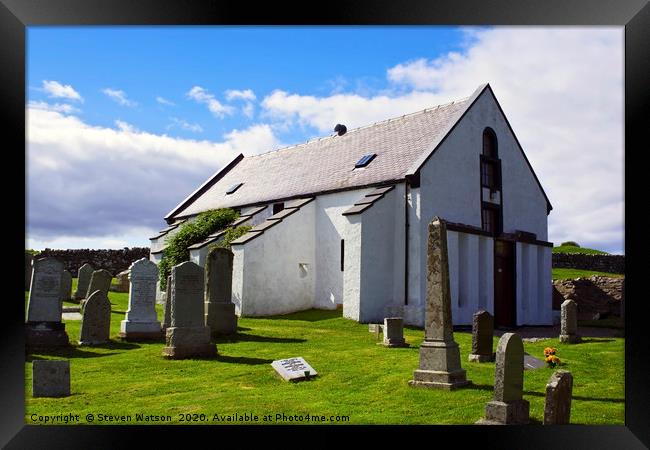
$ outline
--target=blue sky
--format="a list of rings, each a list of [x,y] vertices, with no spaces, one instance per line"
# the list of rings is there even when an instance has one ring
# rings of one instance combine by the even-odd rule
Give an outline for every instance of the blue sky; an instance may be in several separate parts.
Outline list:
[[[460,29],[449,27],[396,27],[392,29],[374,27],[348,29],[340,27],[308,28],[264,27],[73,27],[69,28],[29,27],[28,32],[28,100],[46,100],[48,94],[40,90],[42,80],[63,80],[84,96],[84,118],[90,123],[103,126],[112,126],[117,118],[136,125],[139,129],[181,137],[196,137],[196,133],[177,126],[170,127],[170,117],[180,118],[203,128],[202,139],[219,139],[230,130],[255,122],[255,117],[248,118],[240,112],[217,120],[204,108],[200,108],[185,95],[194,85],[206,88],[223,104],[225,91],[253,89],[256,97],[261,98],[278,88],[307,95],[327,95],[339,91],[378,92],[386,87],[385,70],[401,62],[424,55],[434,57],[460,48],[464,39]],[[125,108],[100,91],[106,88],[124,91],[136,106]],[[286,130],[288,142],[299,141],[310,136],[300,130]],[[157,96],[174,103],[174,107],[156,101]]]
[[[370,27],[27,27],[27,248],[114,248],[149,245],[148,238],[166,225],[161,218],[201,183],[240,152],[253,155],[332,133],[333,125],[361,126],[470,95],[480,83],[490,82],[554,207],[549,219],[549,240],[558,243],[567,239],[615,253],[623,253],[623,28],[563,27]]]

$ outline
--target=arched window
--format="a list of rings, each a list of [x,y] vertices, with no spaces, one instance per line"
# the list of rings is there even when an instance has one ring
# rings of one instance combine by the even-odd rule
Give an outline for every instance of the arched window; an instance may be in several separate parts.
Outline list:
[[[489,127],[484,129],[483,136],[483,155],[492,158],[498,158],[497,139],[495,132]]]

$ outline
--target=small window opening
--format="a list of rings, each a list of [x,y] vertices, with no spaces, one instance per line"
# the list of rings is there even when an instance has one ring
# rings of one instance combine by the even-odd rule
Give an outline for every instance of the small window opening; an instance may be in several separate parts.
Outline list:
[[[340,270],[343,271],[344,271],[344,241],[345,240],[341,239],[340,244]]]
[[[277,203],[273,204],[273,214],[276,214],[280,212],[284,209],[284,204],[282,201],[281,203]]]
[[[226,190],[226,195],[229,195],[233,193],[240,188],[243,184],[243,182],[241,183],[237,183],[229,187],[227,191]]]
[[[355,164],[355,168],[359,168],[366,167],[376,156],[376,154],[372,153],[374,154],[369,154],[365,155]]]

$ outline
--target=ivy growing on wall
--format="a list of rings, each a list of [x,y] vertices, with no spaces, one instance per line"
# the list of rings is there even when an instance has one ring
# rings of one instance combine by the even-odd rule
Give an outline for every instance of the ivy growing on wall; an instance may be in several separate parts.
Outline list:
[[[166,290],[167,277],[171,274],[171,270],[173,266],[180,264],[189,260],[190,253],[188,248],[192,245],[204,240],[211,234],[217,231],[225,228],[240,216],[237,212],[228,208],[222,208],[201,213],[193,220],[187,222],[180,226],[179,231],[171,236],[165,241],[166,245],[159,267],[159,277],[161,290]]]
[[[208,249],[210,251],[214,248],[224,248],[231,249],[231,242],[245,234],[253,227],[249,226],[239,226],[234,228],[231,227],[227,229],[222,239],[217,242],[217,243],[209,245]]]

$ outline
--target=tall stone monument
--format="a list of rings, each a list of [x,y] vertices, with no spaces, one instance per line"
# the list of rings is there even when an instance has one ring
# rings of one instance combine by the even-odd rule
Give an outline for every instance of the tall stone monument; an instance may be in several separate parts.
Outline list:
[[[162,353],[164,357],[176,359],[211,356],[216,355],[216,346],[210,343],[210,328],[205,325],[204,308],[204,286],[205,280],[204,269],[196,264],[188,261],[173,267],[171,278],[171,321],[170,326],[166,331],[166,345]]]
[[[205,317],[206,325],[210,327],[212,335],[227,335],[235,333],[237,329],[237,317],[235,313],[235,305],[232,301],[232,286],[233,254],[229,249],[223,248],[215,248],[207,254],[205,270],[206,277],[205,288]]]
[[[478,421],[477,424],[499,425],[524,424],[529,423],[529,402],[523,399],[524,350],[522,338],[517,333],[505,333],[500,339],[497,347],[496,360],[494,394],[494,399],[486,404],[485,418]]]
[[[581,338],[577,333],[577,306],[575,302],[569,299],[564,301],[561,306],[561,333],[559,337],[559,342],[572,344],[581,342]]]
[[[129,286],[129,279],[130,281],[129,273],[128,269],[121,272],[116,275],[117,280],[117,284],[112,287],[112,291],[124,293],[129,292],[130,287]],[[155,303],[155,297],[154,300]]]
[[[480,310],[473,314],[472,337],[472,350],[468,358],[470,362],[485,362],[494,361],[495,355],[493,351],[493,340],[494,320],[492,315],[488,312],[484,310]]]
[[[69,345],[68,335],[65,331],[65,324],[61,322],[62,313],[61,284],[63,265],[59,260],[49,257],[34,260],[29,294],[26,327],[26,348],[65,346]]]
[[[73,297],[76,301],[85,298],[88,288],[93,271],[94,273],[94,268],[90,264],[86,263],[79,268],[78,273],[78,279],[77,288]]]
[[[72,276],[69,271],[63,269],[62,273],[61,286],[61,299],[62,301],[71,299]]]
[[[129,267],[129,306],[125,318],[120,324],[120,337],[129,340],[138,340],[159,339],[163,337],[161,330],[161,324],[157,319],[155,307],[156,285],[159,274],[157,265],[146,258],[140,258]]]
[[[106,292],[98,290],[96,290],[87,298],[81,322],[79,345],[95,345],[109,342],[110,331],[111,311],[111,305]]]
[[[570,424],[570,414],[572,395],[573,378],[571,373],[567,371],[559,370],[554,372],[546,386],[546,394],[543,425]]]
[[[447,246],[447,233],[445,221],[435,216],[429,225],[427,260],[427,266],[425,318],[425,338],[420,347],[420,360],[419,369],[414,372],[414,379],[408,382],[412,386],[421,386],[429,388],[452,389],[468,385],[472,382],[466,379],[466,371],[461,367],[459,346],[454,340],[453,334]]]

